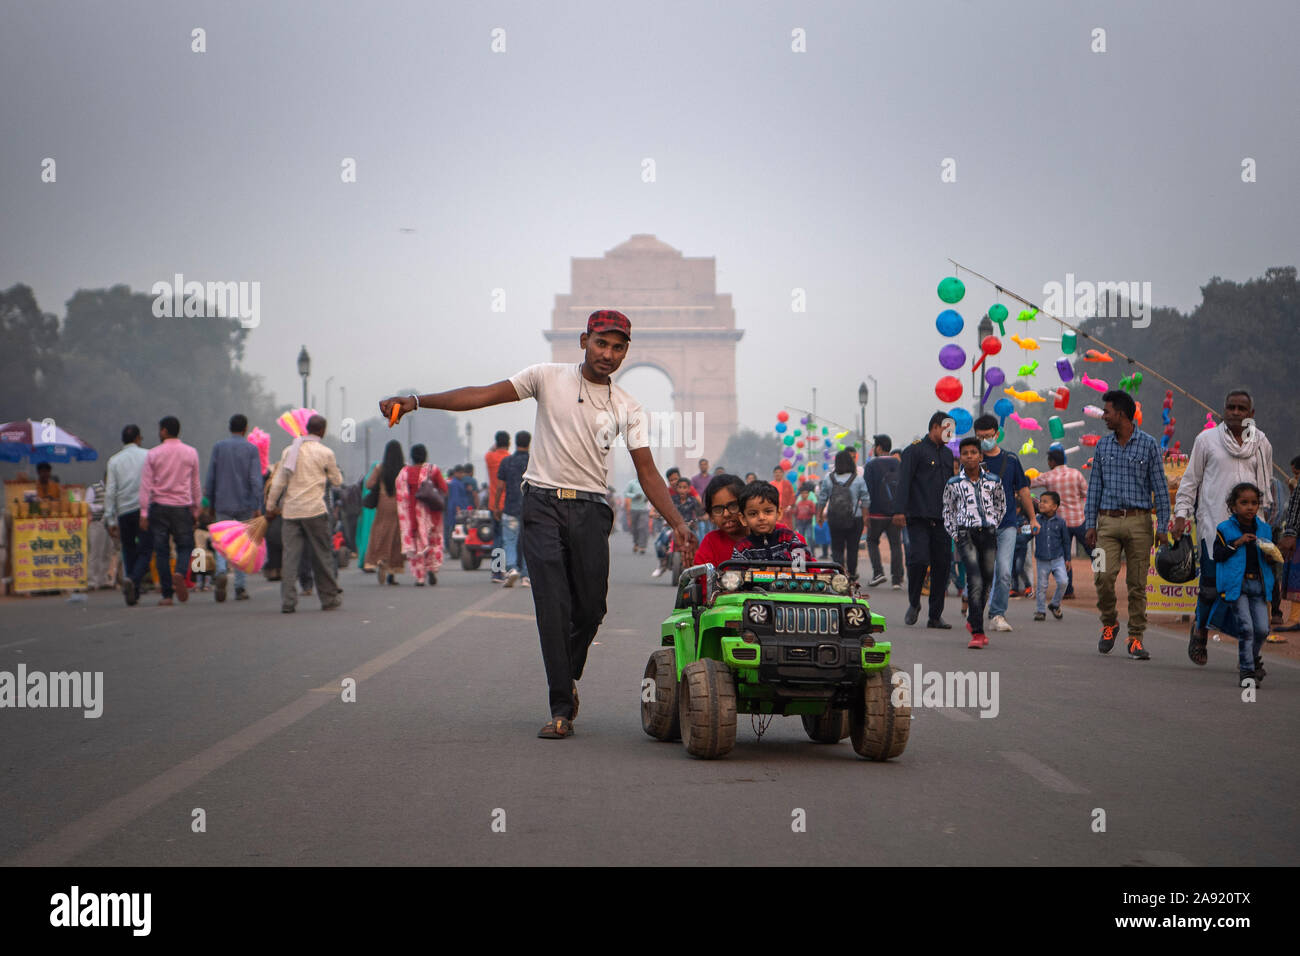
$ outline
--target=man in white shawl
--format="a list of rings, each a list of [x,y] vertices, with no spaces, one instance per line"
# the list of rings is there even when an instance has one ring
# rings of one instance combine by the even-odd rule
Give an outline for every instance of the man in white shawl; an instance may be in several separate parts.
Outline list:
[[[1273,467],[1273,448],[1263,432],[1255,426],[1253,399],[1245,389],[1235,389],[1226,395],[1222,422],[1214,428],[1204,430],[1196,437],[1186,470],[1181,480],[1175,500],[1173,534],[1175,541],[1185,532],[1190,517],[1194,514],[1200,554],[1200,591],[1188,649],[1189,658],[1199,666],[1207,663],[1207,617],[1217,595],[1214,566],[1209,557],[1218,525],[1228,517],[1227,495],[1237,483],[1250,482],[1261,490],[1261,512],[1269,512],[1274,505],[1270,479]]]

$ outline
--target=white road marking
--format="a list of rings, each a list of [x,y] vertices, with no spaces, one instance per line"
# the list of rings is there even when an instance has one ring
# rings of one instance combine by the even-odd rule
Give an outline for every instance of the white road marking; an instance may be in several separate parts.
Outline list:
[[[1084,794],[1088,791],[1074,783],[1056,770],[1043,763],[1036,758],[1024,752],[1014,751],[1000,753],[1003,758],[1050,789],[1062,793]]]

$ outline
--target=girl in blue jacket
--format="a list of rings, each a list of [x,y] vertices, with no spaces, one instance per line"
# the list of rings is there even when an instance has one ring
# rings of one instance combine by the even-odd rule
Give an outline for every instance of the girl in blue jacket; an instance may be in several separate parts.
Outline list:
[[[1273,584],[1273,572],[1265,554],[1261,553],[1260,542],[1272,542],[1271,526],[1256,518],[1262,497],[1259,487],[1244,481],[1234,486],[1226,499],[1231,517],[1218,525],[1213,551],[1217,589],[1222,599],[1234,607],[1238,624],[1239,682],[1244,687],[1248,678],[1258,684],[1264,676],[1260,650],[1269,634],[1269,599]]]

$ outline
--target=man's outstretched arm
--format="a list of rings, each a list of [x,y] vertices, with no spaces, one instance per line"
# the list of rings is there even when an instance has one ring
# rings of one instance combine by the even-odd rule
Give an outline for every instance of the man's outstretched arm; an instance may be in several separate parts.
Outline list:
[[[389,416],[393,405],[398,404],[401,408],[399,417],[415,410],[418,402],[418,407],[456,411],[467,411],[520,400],[514,385],[508,379],[486,386],[468,386],[443,392],[413,396],[395,396],[380,401],[380,412],[386,420]]]

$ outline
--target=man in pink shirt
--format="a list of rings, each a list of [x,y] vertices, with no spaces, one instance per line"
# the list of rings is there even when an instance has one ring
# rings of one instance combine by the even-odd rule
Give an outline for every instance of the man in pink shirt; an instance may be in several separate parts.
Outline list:
[[[147,451],[140,478],[140,530],[151,534],[162,594],[161,606],[171,606],[173,592],[184,603],[188,597],[185,576],[194,546],[194,526],[201,499],[198,455],[195,449],[179,441],[180,423],[175,416],[166,416],[158,422],[161,444]],[[174,538],[176,553],[176,576],[172,574],[169,544]]]

